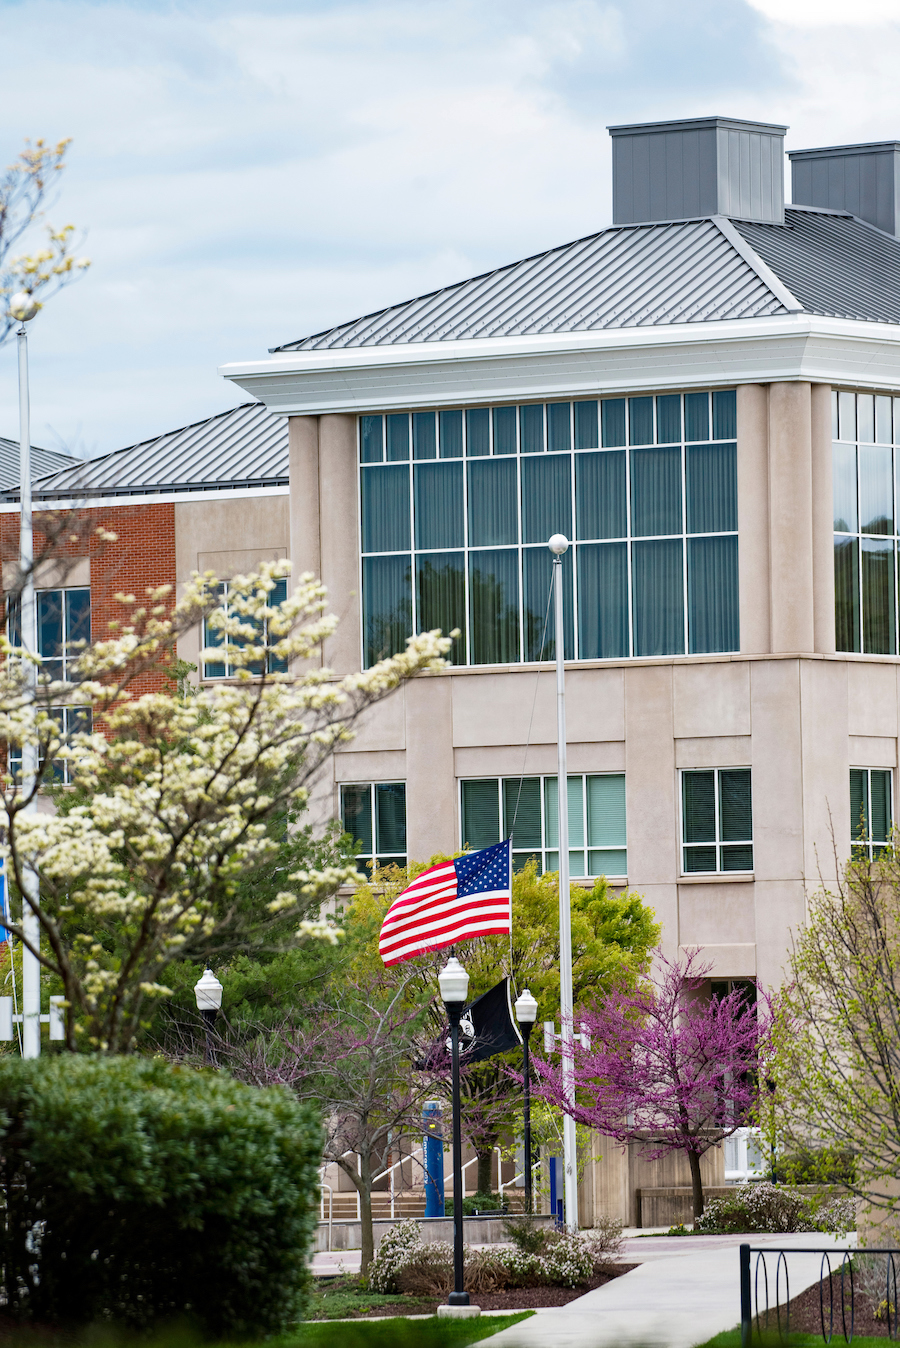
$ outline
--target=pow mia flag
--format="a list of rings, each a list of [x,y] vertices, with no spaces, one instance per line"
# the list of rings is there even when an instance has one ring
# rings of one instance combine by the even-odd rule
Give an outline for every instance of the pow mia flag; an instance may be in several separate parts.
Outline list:
[[[513,1016],[510,995],[509,978],[505,977],[496,985],[474,1001],[464,1010],[460,1024],[460,1060],[463,1065],[478,1062],[521,1045],[522,1038]]]

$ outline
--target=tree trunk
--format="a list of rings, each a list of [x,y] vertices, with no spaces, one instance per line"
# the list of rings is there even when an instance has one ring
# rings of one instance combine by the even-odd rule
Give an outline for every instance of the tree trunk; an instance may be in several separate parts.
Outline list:
[[[358,1171],[342,1157],[336,1159],[338,1165],[351,1180],[358,1193],[361,1228],[361,1257],[360,1274],[364,1278],[374,1255],[374,1235],[371,1196],[371,1182],[372,1176],[370,1158],[365,1154],[360,1154]]]
[[[695,1222],[702,1215],[704,1210],[704,1197],[700,1166],[700,1156],[694,1149],[688,1149],[687,1154],[690,1167],[692,1186],[693,1218]]]
[[[492,1166],[494,1151],[494,1147],[489,1147],[485,1150],[476,1151],[477,1159],[477,1192],[487,1194],[492,1192]]]

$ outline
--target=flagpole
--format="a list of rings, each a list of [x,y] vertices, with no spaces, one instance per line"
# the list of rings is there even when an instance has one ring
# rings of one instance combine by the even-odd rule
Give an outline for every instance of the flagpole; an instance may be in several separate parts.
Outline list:
[[[574,1049],[573,994],[567,793],[567,757],[565,703],[565,661],[563,582],[563,556],[570,545],[563,534],[554,534],[547,545],[553,555],[558,751],[558,815],[561,1041],[563,1090],[568,1101],[574,1097]],[[578,1193],[575,1120],[566,1112],[563,1122],[564,1191],[565,1221],[569,1230],[578,1231]]]

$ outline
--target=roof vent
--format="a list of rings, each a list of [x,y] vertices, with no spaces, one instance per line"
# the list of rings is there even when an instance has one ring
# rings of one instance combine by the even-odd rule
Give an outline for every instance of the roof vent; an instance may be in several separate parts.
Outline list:
[[[689,218],[717,214],[777,224],[784,224],[783,140],[787,127],[721,117],[608,127],[613,140],[613,219],[614,225]]]
[[[792,170],[792,200],[794,204],[844,210],[891,234],[900,234],[900,141],[881,142],[794,151],[789,153]]]

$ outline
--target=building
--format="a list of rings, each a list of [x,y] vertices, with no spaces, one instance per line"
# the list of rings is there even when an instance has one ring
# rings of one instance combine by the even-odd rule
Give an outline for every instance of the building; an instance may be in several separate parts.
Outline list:
[[[324,815],[342,810],[371,855],[387,860],[491,843],[512,830],[515,853],[555,866],[555,736],[552,619],[545,634],[551,532],[566,533],[569,798],[572,875],[606,875],[643,893],[662,921],[668,952],[699,945],[717,978],[779,983],[791,933],[804,919],[806,893],[847,854],[863,813],[866,845],[884,843],[892,815],[898,724],[895,442],[900,440],[900,219],[897,209],[900,141],[793,152],[793,205],[783,204],[783,126],[719,118],[613,127],[614,225],[597,234],[272,350],[267,358],[224,366],[223,373],[288,422],[290,442],[290,551],[295,567],[322,575],[343,621],[326,659],[340,673],[400,647],[413,628],[459,628],[450,671],[418,681],[387,703],[338,757],[320,803]],[[526,776],[514,829],[514,802]]]

